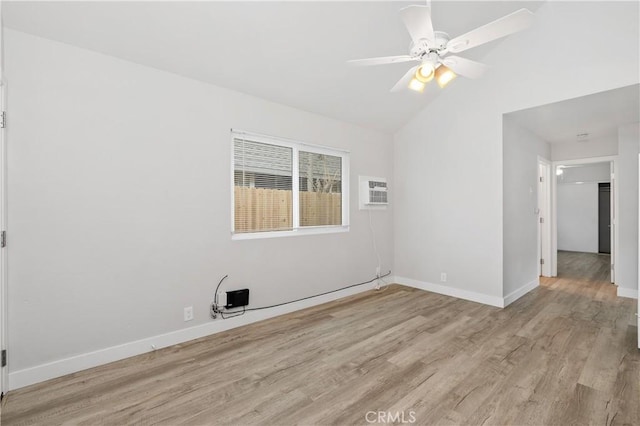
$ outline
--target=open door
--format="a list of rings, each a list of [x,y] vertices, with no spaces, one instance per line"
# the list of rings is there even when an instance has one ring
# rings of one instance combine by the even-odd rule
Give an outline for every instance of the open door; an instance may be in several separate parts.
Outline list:
[[[552,276],[551,269],[551,223],[550,219],[551,203],[551,164],[540,156],[538,159],[538,175],[539,179],[538,190],[538,250],[540,262],[539,276],[549,277]]]
[[[615,161],[611,161],[610,164],[610,230],[611,265],[610,274],[611,283],[615,283],[615,266],[617,262],[616,240],[617,224],[615,219],[617,214],[616,209],[616,175],[617,171],[615,169],[616,165]]]

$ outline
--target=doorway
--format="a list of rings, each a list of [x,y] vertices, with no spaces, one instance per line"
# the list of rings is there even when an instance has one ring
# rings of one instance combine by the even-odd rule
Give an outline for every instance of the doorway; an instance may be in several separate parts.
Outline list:
[[[616,157],[600,157],[585,159],[553,162],[554,178],[552,184],[553,199],[552,220],[552,275],[579,278],[576,274],[597,271],[597,278],[615,283],[616,235],[616,184],[615,177]]]

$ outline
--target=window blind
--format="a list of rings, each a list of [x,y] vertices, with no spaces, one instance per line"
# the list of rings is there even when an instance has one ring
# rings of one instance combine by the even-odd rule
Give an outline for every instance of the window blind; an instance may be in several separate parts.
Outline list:
[[[293,172],[293,148],[257,142],[243,137],[234,137],[234,232],[239,233],[246,233],[289,230],[293,228],[292,208],[293,204],[293,190],[292,186]]]

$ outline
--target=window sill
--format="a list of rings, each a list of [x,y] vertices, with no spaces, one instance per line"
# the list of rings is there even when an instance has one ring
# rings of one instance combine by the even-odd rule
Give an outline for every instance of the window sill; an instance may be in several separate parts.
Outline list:
[[[336,233],[343,233],[349,231],[349,225],[343,226],[329,226],[307,227],[289,231],[270,231],[251,233],[244,233],[232,234],[232,240],[245,240],[262,239],[297,236],[312,235]]]

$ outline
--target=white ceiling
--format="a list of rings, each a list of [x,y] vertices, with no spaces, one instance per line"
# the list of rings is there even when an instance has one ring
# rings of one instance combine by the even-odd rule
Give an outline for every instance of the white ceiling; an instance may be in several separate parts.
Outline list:
[[[509,117],[513,118],[516,123],[526,128],[548,142],[553,143],[576,142],[578,134],[589,133],[587,140],[592,140],[610,138],[617,138],[617,128],[622,125],[638,122],[640,118],[640,85],[632,85],[612,90],[510,113]]]
[[[346,60],[408,53],[410,39],[397,11],[408,4],[420,4],[425,2],[98,2],[19,2],[3,1],[4,24],[10,28],[89,49],[327,116],[388,132],[394,132],[436,96],[447,93],[432,83],[423,95],[408,91],[393,93],[388,91],[412,64],[396,64],[367,68],[348,68]],[[542,2],[443,2],[433,1],[434,28],[456,36],[523,7],[535,11]],[[496,41],[466,52],[463,56],[478,60],[501,42]]]

